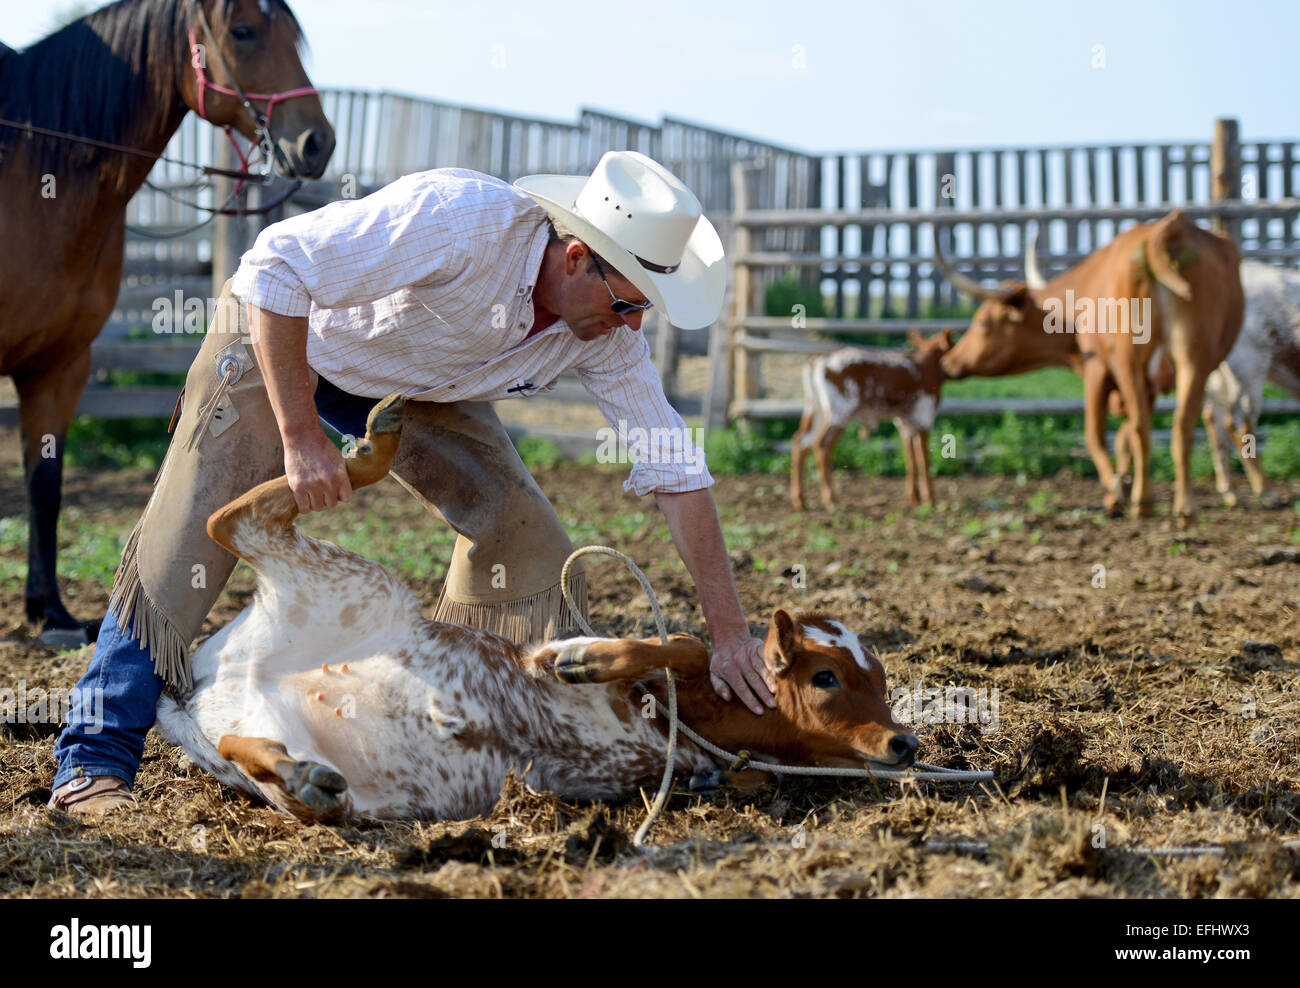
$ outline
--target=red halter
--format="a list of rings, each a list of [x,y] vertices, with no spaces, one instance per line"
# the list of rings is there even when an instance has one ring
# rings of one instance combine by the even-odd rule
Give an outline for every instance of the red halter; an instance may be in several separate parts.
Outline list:
[[[224,72],[234,83],[234,89],[214,83],[208,78],[198,57],[199,49],[193,23],[189,28],[189,45],[198,87],[198,114],[206,121],[205,96],[207,89],[238,98],[254,120],[257,143],[265,158],[266,178],[268,182],[273,162],[278,154],[270,135],[270,120],[276,103],[303,96],[320,95],[315,87],[304,87],[274,94],[246,93],[222,58],[216,39],[201,2],[197,5],[199,18],[208,37],[212,43],[212,50]],[[241,167],[246,170],[248,165],[247,159],[230,133],[231,128],[227,125],[224,129],[241,162]],[[266,101],[267,108],[265,115],[252,104],[253,99]]]
[[[196,58],[192,58],[198,84],[198,112],[201,118],[207,120],[205,108],[205,91],[211,89],[221,94],[239,98],[251,111],[259,126],[269,129],[271,116],[276,103],[299,97],[319,95],[319,90],[313,87],[304,87],[274,94],[246,93],[241,89],[233,89],[211,82]],[[267,101],[267,109],[264,117],[248,102],[255,99]],[[198,48],[194,28],[191,24],[189,31],[190,50],[192,55],[197,55]]]

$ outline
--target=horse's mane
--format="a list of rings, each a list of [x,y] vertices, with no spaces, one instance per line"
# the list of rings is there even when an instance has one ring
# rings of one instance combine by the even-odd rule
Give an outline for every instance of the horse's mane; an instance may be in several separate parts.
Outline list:
[[[140,111],[149,101],[171,102],[182,69],[188,65],[188,30],[199,0],[119,0],[68,25],[19,52],[0,44],[0,117],[97,140],[130,145],[138,132],[157,126],[158,120],[144,118]],[[85,167],[114,152],[50,138],[30,140],[42,168],[50,171],[54,165]],[[283,0],[260,0],[264,10],[290,16],[301,45],[301,30]],[[19,139],[27,143],[27,138],[11,128],[0,127],[0,156]]]

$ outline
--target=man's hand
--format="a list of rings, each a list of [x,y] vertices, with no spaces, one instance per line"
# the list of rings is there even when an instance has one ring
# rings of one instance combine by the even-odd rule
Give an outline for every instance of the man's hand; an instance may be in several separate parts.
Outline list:
[[[332,507],[340,501],[351,501],[352,490],[342,455],[318,426],[314,431],[308,429],[303,436],[285,444],[285,473],[300,512],[305,513]]]
[[[723,700],[731,700],[732,691],[754,714],[763,714],[764,705],[774,707],[775,678],[764,660],[762,640],[755,638],[740,638],[715,645],[710,664],[710,678],[714,689]]]

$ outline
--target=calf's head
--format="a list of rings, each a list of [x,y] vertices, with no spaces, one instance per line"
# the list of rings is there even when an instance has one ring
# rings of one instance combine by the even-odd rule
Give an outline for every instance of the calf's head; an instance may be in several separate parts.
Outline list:
[[[907,766],[913,762],[919,741],[894,721],[887,696],[884,671],[880,662],[842,622],[823,614],[799,611],[792,615],[783,609],[776,610],[765,641],[764,657],[776,680],[776,709],[758,717],[749,716],[751,727],[764,735],[754,740],[753,747],[791,762],[840,767],[862,767],[864,762],[887,766]]]

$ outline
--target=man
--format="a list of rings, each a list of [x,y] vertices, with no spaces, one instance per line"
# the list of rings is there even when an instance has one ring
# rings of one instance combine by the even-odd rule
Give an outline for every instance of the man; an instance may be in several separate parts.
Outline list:
[[[284,470],[302,512],[328,508],[351,497],[342,455],[321,429],[322,420],[342,434],[362,435],[366,411],[381,396],[400,391],[407,399],[402,436],[392,475],[459,534],[434,618],[467,623],[522,641],[553,637],[563,625],[558,573],[572,546],[550,505],[516,454],[489,401],[541,391],[573,368],[611,423],[646,429],[645,435],[686,434],[683,421],[667,402],[639,325],[652,305],[683,329],[707,327],[720,313],[725,270],[722,244],[691,191],[659,164],[634,152],[609,152],[589,177],[537,175],[509,184],[468,170],[442,169],[406,176],[363,200],[339,202],[266,228],[226,286],[215,320],[189,373],[178,427],[146,510],[125,548],[94,657],[77,693],[102,689],[102,723],[89,724],[75,711],[55,750],[58,765],[50,806],[91,813],[135,805],[130,791],[161,689],[189,687],[188,648],[236,562],[205,535],[206,517],[242,492]],[[773,704],[773,682],[741,609],[701,454],[692,445],[683,457],[651,456],[634,464],[624,489],[655,494],[680,555],[695,581],[713,645],[712,680],[721,697],[737,696],[756,713]]]

